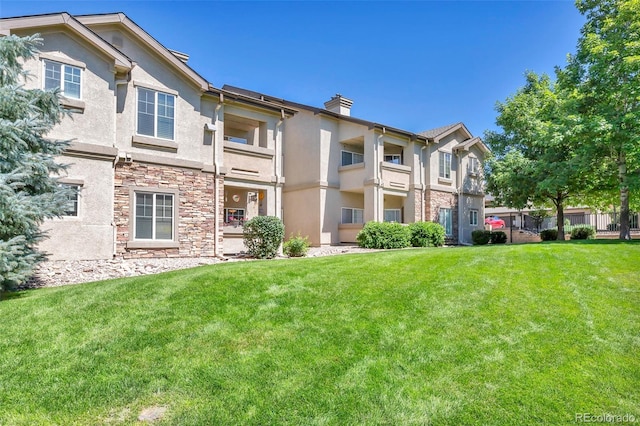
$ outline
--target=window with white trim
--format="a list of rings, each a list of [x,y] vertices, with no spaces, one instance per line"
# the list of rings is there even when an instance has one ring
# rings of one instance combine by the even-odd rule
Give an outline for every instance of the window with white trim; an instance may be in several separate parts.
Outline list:
[[[341,223],[346,224],[360,224],[364,223],[364,210],[355,208],[346,208],[342,207],[342,218]]]
[[[471,174],[476,176],[479,170],[479,161],[478,159],[474,157],[470,157],[469,160],[469,169]]]
[[[175,96],[171,94],[161,92],[141,87],[137,87],[137,134],[142,135],[170,140],[174,140],[175,104]]]
[[[400,223],[402,222],[401,215],[401,210],[399,209],[385,209],[384,212],[384,222],[395,222]]]
[[[478,210],[473,209],[471,210],[470,211],[470,220],[469,224],[472,226],[477,226],[478,224]]]
[[[135,239],[144,240],[173,240],[174,230],[174,194],[135,192]]]
[[[344,166],[354,164],[363,163],[364,159],[363,154],[344,150],[342,150],[341,153],[341,165]]]
[[[451,153],[439,151],[439,178],[450,179],[451,177]]]
[[[68,98],[77,99],[81,99],[81,91],[82,69],[78,67],[49,60],[43,60],[44,74],[44,89],[47,90],[59,88],[62,95]]]
[[[439,223],[445,228],[445,233],[448,237],[453,235],[453,231],[452,210],[449,208],[439,208]]]
[[[385,155],[384,156],[384,162],[387,162],[400,165],[402,162],[401,154],[387,154]]]
[[[67,184],[61,183],[60,185],[68,190],[66,195],[67,203],[63,216],[68,216],[77,217],[79,212],[79,197],[80,185],[74,184]]]

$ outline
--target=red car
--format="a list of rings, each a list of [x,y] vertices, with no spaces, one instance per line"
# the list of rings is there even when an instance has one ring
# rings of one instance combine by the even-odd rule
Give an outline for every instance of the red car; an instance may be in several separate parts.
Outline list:
[[[485,225],[491,225],[493,229],[494,228],[505,228],[505,221],[496,216],[492,216],[494,217],[489,217],[485,219]]]

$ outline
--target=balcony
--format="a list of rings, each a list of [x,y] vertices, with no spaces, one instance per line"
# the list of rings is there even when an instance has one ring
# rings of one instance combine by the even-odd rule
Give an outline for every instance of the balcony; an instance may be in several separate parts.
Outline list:
[[[411,167],[403,165],[386,162],[380,163],[382,184],[385,189],[400,191],[408,191],[410,186],[411,171]]]
[[[275,154],[273,150],[265,148],[242,144],[234,142],[224,141],[224,163],[228,170],[230,177],[234,177],[248,180],[270,182],[273,175]]]
[[[350,192],[364,192],[364,183],[366,174],[365,163],[361,161],[361,163],[352,164],[339,167],[340,185],[340,190]]]

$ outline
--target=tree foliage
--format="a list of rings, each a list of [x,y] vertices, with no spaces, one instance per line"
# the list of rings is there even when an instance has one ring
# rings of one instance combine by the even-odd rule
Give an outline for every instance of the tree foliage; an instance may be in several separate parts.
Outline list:
[[[44,236],[40,230],[40,226],[44,220],[62,214],[67,203],[65,190],[59,188],[55,176],[65,168],[56,162],[56,156],[62,153],[67,144],[63,142],[46,140],[44,136],[61,120],[63,112],[59,103],[59,92],[55,90],[24,89],[23,83],[30,77],[21,64],[35,56],[40,39],[36,36],[22,37],[12,36],[0,37],[0,153],[0,250],[0,291],[8,289],[26,280],[32,272],[34,265],[44,257],[37,251],[37,244]]]
[[[539,76],[530,71],[526,76],[526,84],[504,102],[497,104],[497,124],[502,127],[503,133],[487,132],[484,138],[494,154],[486,163],[487,190],[495,196],[498,203],[512,208],[521,209],[531,204],[538,206],[552,204],[557,211],[559,228],[558,239],[564,239],[563,222],[563,212],[567,202],[586,188],[588,182],[582,170],[574,149],[574,138],[564,114],[565,102],[547,75]]]
[[[572,103],[572,117],[578,142],[576,148],[593,178],[595,199],[606,202],[613,191],[619,193],[620,211],[620,239],[630,239],[629,216],[630,207],[634,204],[630,199],[640,191],[640,0],[578,0],[576,4],[580,12],[586,16],[587,21],[581,31],[576,54],[570,57],[566,68],[558,70],[559,83]]]

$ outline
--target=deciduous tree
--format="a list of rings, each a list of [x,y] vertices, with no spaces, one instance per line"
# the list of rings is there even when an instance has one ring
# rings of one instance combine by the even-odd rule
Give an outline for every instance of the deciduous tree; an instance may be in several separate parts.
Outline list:
[[[630,209],[630,197],[640,189],[640,0],[578,0],[576,4],[580,12],[586,16],[587,21],[581,31],[576,54],[571,56],[565,69],[558,70],[559,83],[567,98],[573,101],[573,117],[577,139],[576,150],[590,169],[597,194],[605,194],[613,188],[618,191],[620,206],[620,239],[630,239],[629,213]]]
[[[496,122],[503,129],[502,133],[488,131],[485,135],[485,140],[495,155],[486,162],[487,190],[496,196],[497,201],[509,207],[521,209],[530,203],[538,206],[552,204],[557,212],[558,240],[564,239],[564,208],[568,200],[586,188],[587,183],[573,148],[574,142],[572,134],[568,129],[563,110],[565,106],[563,99],[559,98],[554,86],[548,76],[528,72],[526,76],[526,84],[513,96],[497,105],[498,116]]]

